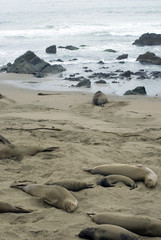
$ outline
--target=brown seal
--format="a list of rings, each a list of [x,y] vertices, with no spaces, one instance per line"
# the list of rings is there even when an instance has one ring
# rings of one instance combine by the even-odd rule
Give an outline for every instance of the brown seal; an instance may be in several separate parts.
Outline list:
[[[91,168],[85,168],[82,170],[89,172],[93,174],[100,174],[105,176],[113,174],[123,175],[129,177],[135,181],[144,181],[145,185],[149,187],[153,187],[157,184],[158,178],[156,174],[149,168],[141,165],[135,165],[116,163],[110,163],[112,164],[107,164],[101,165]]]
[[[101,179],[102,180],[97,181],[97,184],[102,186],[105,187],[114,187],[116,183],[121,182],[130,187],[130,189],[133,189],[137,187],[136,183],[131,178],[121,175],[117,175],[113,174],[111,175],[110,175]]]
[[[59,186],[49,186],[38,184],[30,184],[26,186],[26,184],[24,183],[13,183],[11,186],[11,187],[18,188],[29,194],[33,196],[42,198],[44,201],[53,206],[57,208],[63,209],[67,211],[67,212],[71,212],[75,211],[78,205],[78,201],[77,200],[68,190],[63,187]]]
[[[7,145],[0,148],[0,159],[11,159],[19,161],[23,159],[24,156],[33,156],[40,152],[50,152],[55,150],[59,148],[57,147],[53,147],[45,148],[38,146],[21,146],[17,147],[11,144],[12,145]]]
[[[110,224],[119,226],[124,228],[137,234],[145,236],[156,237],[161,237],[161,220],[152,217],[146,216],[142,216],[126,214],[118,213],[107,212],[105,213],[87,213],[94,222],[98,224]]]
[[[93,99],[93,103],[98,106],[102,106],[108,102],[108,100],[104,93],[100,92],[102,91],[98,91],[94,94]]]
[[[83,189],[89,188],[93,188],[94,186],[94,184],[92,183],[88,183],[84,181],[77,180],[71,179],[63,179],[65,180],[54,181],[50,181],[45,183],[45,185],[56,185],[61,186],[67,189],[67,190],[74,191],[79,191]]]
[[[128,230],[118,226],[114,225],[106,224],[108,225],[103,225],[93,228],[87,228],[81,231],[78,236],[80,238],[82,238],[94,240],[137,240],[140,238],[137,235],[129,231]]]
[[[32,212],[32,210],[28,210],[15,206],[11,205],[8,203],[1,201],[0,202],[0,213],[12,212],[15,213],[28,213]]]

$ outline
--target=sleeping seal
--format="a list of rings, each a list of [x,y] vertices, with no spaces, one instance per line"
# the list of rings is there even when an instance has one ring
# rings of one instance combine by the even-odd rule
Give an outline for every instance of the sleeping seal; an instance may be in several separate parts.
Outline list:
[[[102,186],[105,187],[114,187],[116,183],[121,182],[130,187],[130,189],[133,189],[137,187],[136,183],[131,178],[121,175],[117,175],[114,174],[110,175],[106,177],[102,178],[102,179],[97,181],[97,184]]]
[[[65,180],[54,181],[50,181],[45,183],[45,185],[56,185],[61,186],[67,189],[67,190],[74,191],[79,191],[83,189],[89,188],[93,188],[94,186],[94,184],[92,183],[88,183],[84,181],[77,180],[71,179],[63,179]]]
[[[135,181],[144,181],[145,185],[149,187],[153,187],[157,184],[158,178],[156,174],[149,168],[141,165],[135,165],[116,163],[110,163],[112,164],[107,164],[101,165],[91,168],[85,168],[82,170],[89,172],[93,174],[100,174],[105,176],[113,174],[123,175],[128,177],[134,180]]]
[[[57,147],[53,147],[45,148],[38,146],[21,146],[17,147],[11,144],[11,145],[4,146],[0,148],[0,159],[11,159],[19,161],[23,159],[24,156],[33,156],[40,152],[50,152],[55,150],[59,148]]]
[[[94,240],[137,240],[140,238],[137,235],[121,227],[113,225],[107,224],[108,225],[103,225],[93,228],[87,228],[81,231],[78,236],[80,238],[82,238]]]
[[[100,224],[110,224],[119,226],[124,228],[135,233],[143,236],[156,237],[161,237],[161,220],[152,217],[146,216],[141,216],[129,214],[115,213],[111,212],[107,212],[105,213],[87,213],[89,216],[95,223]]]
[[[93,99],[93,104],[97,105],[98,106],[102,106],[108,102],[108,100],[106,96],[105,97],[105,93],[104,95],[101,91],[98,91],[94,94]]]
[[[44,201],[53,206],[57,208],[63,209],[67,211],[67,212],[71,212],[75,211],[78,205],[78,201],[77,200],[68,190],[63,187],[59,186],[49,186],[38,184],[30,184],[26,186],[24,185],[26,184],[19,184],[13,183],[11,186],[11,187],[18,188],[29,194],[33,196],[42,198]]]
[[[1,201],[0,202],[0,213],[5,213],[9,212],[18,213],[28,213],[32,212],[32,210],[28,210],[15,206],[11,205],[8,203]]]

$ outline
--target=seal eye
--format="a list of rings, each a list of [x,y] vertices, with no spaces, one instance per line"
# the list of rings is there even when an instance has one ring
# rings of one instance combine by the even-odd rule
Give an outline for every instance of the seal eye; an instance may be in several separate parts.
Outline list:
[[[156,184],[154,182],[151,178],[147,178],[145,182],[145,183],[148,187],[152,187]]]
[[[71,203],[66,203],[65,206],[65,211],[66,209],[69,213],[70,212],[74,211],[74,205]]]

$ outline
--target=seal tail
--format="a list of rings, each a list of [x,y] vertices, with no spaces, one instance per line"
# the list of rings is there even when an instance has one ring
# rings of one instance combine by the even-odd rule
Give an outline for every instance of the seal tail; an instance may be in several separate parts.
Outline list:
[[[56,150],[60,148],[58,147],[48,147],[50,148],[46,148],[41,151],[43,152],[51,152]]]
[[[13,182],[10,186],[11,188],[15,188],[22,189],[22,191],[24,187],[30,184],[34,184],[33,183],[35,184],[37,182],[29,181],[23,180],[25,181],[17,181]]]
[[[90,168],[83,168],[82,170],[86,172],[91,172],[92,169]]]
[[[27,210],[20,207],[15,206],[14,208],[14,212],[17,213],[30,213],[34,211],[32,210]]]

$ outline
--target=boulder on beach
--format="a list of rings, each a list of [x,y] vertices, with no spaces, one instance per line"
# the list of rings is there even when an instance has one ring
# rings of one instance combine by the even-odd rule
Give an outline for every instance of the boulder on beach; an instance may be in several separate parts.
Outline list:
[[[125,95],[146,95],[146,93],[147,95],[146,90],[144,86],[140,86],[138,87],[134,88],[136,89],[126,91],[124,94]]]
[[[155,55],[155,54],[151,52],[147,52],[144,54],[139,55],[137,59],[135,60],[138,61],[141,63],[144,63],[157,65],[161,65],[161,58]]]
[[[41,72],[42,73],[50,73],[55,74],[67,70],[60,65],[51,65],[38,57],[35,53],[31,51],[28,51],[22,55],[16,59],[15,59],[14,63],[9,66],[8,67],[6,71],[8,73],[17,73],[32,74]]]
[[[144,46],[150,46],[157,45],[161,45],[161,34],[150,33],[146,33],[142,35],[141,34],[140,38],[134,41],[133,45]]]
[[[46,48],[46,53],[52,54],[56,54],[57,51],[56,46],[57,45],[53,45]]]
[[[128,58],[128,54],[123,54],[119,56],[118,55],[117,60],[127,59]]]

